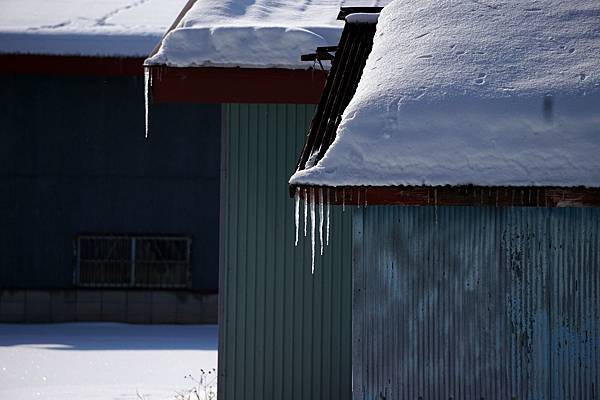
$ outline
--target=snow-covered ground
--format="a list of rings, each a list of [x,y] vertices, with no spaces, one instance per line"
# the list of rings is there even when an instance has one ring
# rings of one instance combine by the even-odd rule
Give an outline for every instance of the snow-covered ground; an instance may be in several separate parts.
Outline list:
[[[190,374],[199,379],[201,369],[208,370],[217,366],[217,327],[204,325],[134,325],[110,323],[71,323],[30,325],[0,324],[0,400],[41,399],[81,400],[90,399],[173,399],[176,393],[190,388],[195,384],[183,376]]]

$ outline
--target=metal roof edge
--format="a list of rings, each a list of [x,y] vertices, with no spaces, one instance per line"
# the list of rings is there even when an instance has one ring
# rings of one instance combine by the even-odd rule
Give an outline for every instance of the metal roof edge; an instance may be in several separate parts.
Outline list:
[[[337,17],[337,20],[345,20],[346,16],[350,14],[357,13],[379,13],[382,11],[383,7],[341,7]]]

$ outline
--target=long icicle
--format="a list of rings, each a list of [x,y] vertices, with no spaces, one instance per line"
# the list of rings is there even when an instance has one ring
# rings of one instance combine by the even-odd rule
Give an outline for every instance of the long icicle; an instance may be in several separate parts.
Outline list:
[[[316,223],[315,218],[316,220],[315,209],[315,201],[314,188],[311,188],[310,191],[311,225],[311,251],[312,249],[311,258],[311,273],[314,274],[315,264],[315,227]]]
[[[438,204],[437,193],[437,189],[438,188],[434,189],[434,223],[437,224],[438,215]]]
[[[148,136],[149,126],[149,93],[151,85],[151,75],[149,67],[144,67],[144,86],[145,108],[145,138],[149,137]]]
[[[300,190],[297,186],[295,194],[295,246],[299,245],[298,244],[299,232],[299,217],[300,199],[299,190]]]
[[[330,229],[330,191],[328,188],[326,191],[327,208],[326,211],[326,217],[327,221],[326,226],[326,243],[327,247],[329,245]]]
[[[305,187],[304,192],[304,237],[308,236],[307,235],[307,228],[308,208],[308,197],[307,190]]]
[[[323,249],[324,245],[323,236],[324,214],[324,204],[323,189],[319,187],[319,228],[320,250],[320,254],[322,257],[323,253]]]

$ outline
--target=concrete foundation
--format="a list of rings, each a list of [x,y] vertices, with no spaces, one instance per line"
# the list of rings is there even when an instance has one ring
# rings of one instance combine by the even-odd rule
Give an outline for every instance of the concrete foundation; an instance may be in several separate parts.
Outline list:
[[[72,289],[70,290],[0,290],[0,323],[49,323],[91,321],[103,321],[148,324],[217,324],[217,294],[207,294],[190,291],[148,290],[92,290]]]

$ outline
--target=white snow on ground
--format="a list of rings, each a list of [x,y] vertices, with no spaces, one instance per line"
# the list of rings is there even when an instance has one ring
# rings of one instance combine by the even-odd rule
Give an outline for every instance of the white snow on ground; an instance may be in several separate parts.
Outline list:
[[[383,6],[389,2],[385,0],[236,0],[231,1],[213,0],[198,0],[186,14],[178,27],[167,35],[158,53],[146,61],[146,65],[165,65],[182,67],[197,66],[210,66],[273,67],[297,69],[311,68],[312,64],[300,61],[300,55],[313,52],[319,46],[337,45],[343,26],[343,21],[336,20],[341,6]]]
[[[183,377],[189,373],[199,378],[201,368],[205,370],[217,367],[217,327],[204,325],[134,325],[110,323],[74,323],[27,325],[0,324],[0,400],[42,399],[46,400],[127,399],[137,399],[136,391],[145,399],[174,399],[175,392],[191,388],[193,383]]]
[[[187,0],[51,0],[1,0],[0,5],[0,53],[17,53],[63,55],[109,56],[147,56],[159,41],[185,4]]]
[[[356,93],[343,115],[335,140],[323,159],[315,167],[295,173],[289,183],[339,186],[344,185],[515,185],[600,186],[600,3],[596,0],[574,1],[545,0],[541,1],[455,0],[403,1],[397,0],[386,7],[380,15],[374,44]]]

